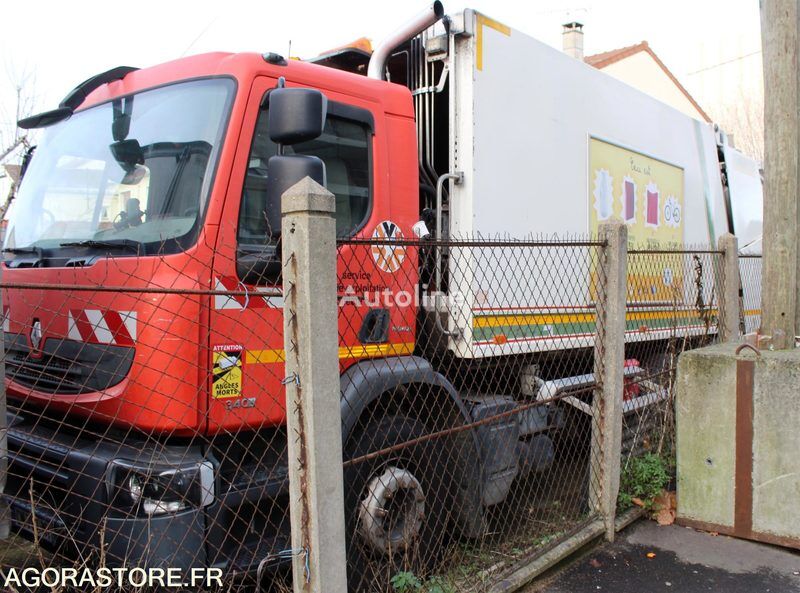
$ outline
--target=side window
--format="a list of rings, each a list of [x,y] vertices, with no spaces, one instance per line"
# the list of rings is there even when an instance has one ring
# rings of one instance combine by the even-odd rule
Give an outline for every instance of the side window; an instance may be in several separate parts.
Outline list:
[[[299,154],[318,156],[325,164],[327,187],[336,197],[336,228],[338,236],[350,236],[360,228],[369,214],[371,201],[371,144],[372,132],[371,117],[368,112],[350,107],[337,109],[337,103],[329,103],[329,111],[323,134],[315,140],[284,147],[284,155]],[[249,157],[248,167],[243,189],[237,238],[239,247],[249,251],[255,248],[274,245],[274,239],[265,214],[267,196],[268,158],[277,154],[277,146],[269,139],[267,110],[263,110],[259,115]]]

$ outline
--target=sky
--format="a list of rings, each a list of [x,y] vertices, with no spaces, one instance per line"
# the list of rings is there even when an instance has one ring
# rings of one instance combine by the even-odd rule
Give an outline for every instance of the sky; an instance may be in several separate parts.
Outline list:
[[[217,1],[137,0],[116,3],[93,0],[66,2],[32,0],[7,3],[3,8],[3,32],[0,39],[0,145],[13,138],[17,88],[22,86],[23,111],[41,111],[55,107],[61,98],[80,81],[117,65],[145,67],[183,56],[211,51],[272,51],[307,58],[363,36],[377,42],[425,6],[426,2],[385,2],[377,0],[296,0],[289,2],[234,0]],[[555,47],[561,47],[561,24],[575,20],[585,24],[585,49],[587,55],[646,41],[709,113],[715,113],[710,103],[728,100],[761,84],[760,22],[758,0],[539,0],[526,2],[506,0],[451,2],[444,1],[446,13],[472,8]]]

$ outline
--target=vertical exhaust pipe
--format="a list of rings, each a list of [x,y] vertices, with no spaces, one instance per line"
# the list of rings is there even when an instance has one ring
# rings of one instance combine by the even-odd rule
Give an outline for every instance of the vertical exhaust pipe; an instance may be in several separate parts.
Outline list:
[[[441,19],[444,15],[443,5],[440,1],[436,0],[432,5],[398,29],[375,48],[368,65],[368,77],[373,79],[384,80],[384,72],[386,63],[392,51],[400,45],[417,35]]]

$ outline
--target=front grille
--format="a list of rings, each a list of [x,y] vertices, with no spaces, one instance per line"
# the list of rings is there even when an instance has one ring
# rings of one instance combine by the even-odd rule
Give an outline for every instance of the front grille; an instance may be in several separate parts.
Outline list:
[[[6,361],[6,371],[9,378],[19,384],[45,393],[78,394],[104,390],[117,384],[123,380],[130,370],[135,350],[131,347],[102,344],[91,344],[72,340],[53,338],[45,339],[40,356],[33,356],[23,334],[5,334]]]

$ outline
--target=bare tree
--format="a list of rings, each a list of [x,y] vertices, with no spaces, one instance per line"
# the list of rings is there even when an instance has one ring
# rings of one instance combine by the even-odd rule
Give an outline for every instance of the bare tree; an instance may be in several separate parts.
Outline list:
[[[6,63],[6,71],[13,90],[13,94],[15,98],[13,113],[0,104],[0,114],[4,124],[0,129],[0,165],[7,164],[19,165],[22,161],[24,153],[30,147],[29,137],[26,130],[21,130],[17,124],[19,120],[32,114],[36,107],[36,81],[35,72],[26,69],[19,73]],[[9,173],[0,170],[0,176],[8,178],[10,182],[6,195],[0,195],[0,220],[4,217],[5,213],[16,194],[18,180]]]
[[[16,143],[24,133],[17,125],[17,121],[34,113],[37,101],[36,84],[36,72],[26,67],[20,68],[6,62],[5,68],[8,82],[10,87],[9,101],[0,102],[0,118],[3,124],[0,128],[0,151],[4,151]]]
[[[718,113],[717,120],[726,132],[733,135],[734,144],[736,148],[759,162],[763,164],[764,156],[764,101],[763,90],[757,89],[738,96],[733,100],[722,106]]]

